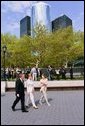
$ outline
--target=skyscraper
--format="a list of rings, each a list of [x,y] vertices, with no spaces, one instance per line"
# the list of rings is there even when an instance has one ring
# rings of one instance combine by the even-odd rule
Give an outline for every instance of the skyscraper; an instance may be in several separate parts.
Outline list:
[[[57,30],[61,28],[65,28],[69,26],[72,26],[72,20],[68,17],[66,15],[62,15],[64,16],[59,17],[52,21],[52,31],[53,31]]]
[[[31,21],[31,31],[32,29],[31,35],[34,36],[33,30],[36,26],[36,24],[40,24],[45,26],[48,31],[51,31],[51,27],[50,16],[50,9],[49,5],[43,2],[39,2],[37,3],[32,6],[31,15],[32,20]]]
[[[31,35],[31,20],[29,16],[27,16],[23,18],[20,22],[20,37],[24,35]]]

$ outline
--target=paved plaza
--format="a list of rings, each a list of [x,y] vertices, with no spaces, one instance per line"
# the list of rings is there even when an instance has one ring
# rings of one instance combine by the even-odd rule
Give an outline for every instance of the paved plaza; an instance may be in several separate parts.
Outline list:
[[[16,110],[14,113],[11,109],[11,106],[15,98],[15,92],[6,92],[6,94],[5,96],[1,96],[1,125],[84,125],[84,91],[82,90],[72,90],[68,91],[62,90],[64,91],[48,91],[47,95],[49,100],[49,102],[51,105],[52,106],[47,106],[45,102],[41,105],[39,104],[40,92],[38,91],[35,92],[35,99],[37,106],[38,104],[38,109],[33,109],[32,105],[31,107],[31,103],[29,100],[29,112],[27,113],[22,113],[21,109],[20,111],[21,106],[20,105],[20,101],[16,106]],[[26,100],[27,99],[27,95],[25,95]]]

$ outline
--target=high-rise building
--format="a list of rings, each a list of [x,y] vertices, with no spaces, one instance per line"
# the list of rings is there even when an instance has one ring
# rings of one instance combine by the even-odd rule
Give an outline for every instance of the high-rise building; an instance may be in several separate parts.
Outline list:
[[[31,31],[32,29],[31,35],[34,36],[34,34],[33,30],[36,26],[38,24],[44,25],[48,31],[51,31],[52,28],[51,27],[50,14],[50,6],[47,4],[43,2],[39,2],[37,3],[32,6],[31,15],[31,19],[32,17],[31,22]]]
[[[20,25],[20,37],[24,35],[31,35],[31,20],[29,16],[24,17],[22,20],[21,18]]]
[[[65,28],[69,26],[72,26],[72,20],[68,17],[66,15],[62,15],[64,16],[59,17],[52,21],[52,31],[54,31],[60,29]]]

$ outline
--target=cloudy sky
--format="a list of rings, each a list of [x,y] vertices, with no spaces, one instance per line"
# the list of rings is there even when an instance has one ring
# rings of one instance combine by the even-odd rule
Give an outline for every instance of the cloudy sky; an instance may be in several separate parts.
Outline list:
[[[38,1],[1,1],[1,32],[4,33],[9,33],[13,35],[16,35],[18,38],[20,35],[20,20],[26,16],[31,16],[31,6]],[[79,31],[77,30],[84,31],[84,2],[82,1],[44,1],[47,3],[51,6],[50,11],[51,21],[56,18],[64,14],[68,16],[68,17],[72,19],[73,23],[73,26],[74,30]]]

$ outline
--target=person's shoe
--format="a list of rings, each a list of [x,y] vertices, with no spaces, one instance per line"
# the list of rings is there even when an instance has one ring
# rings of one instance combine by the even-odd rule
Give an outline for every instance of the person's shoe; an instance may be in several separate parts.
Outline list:
[[[12,105],[11,109],[12,107],[12,111],[15,111],[15,109]]]
[[[26,110],[22,110],[22,112],[29,112]]]
[[[27,105],[24,107],[28,109],[29,108]]]
[[[47,104],[48,106],[52,106],[48,103]]]
[[[33,106],[34,109],[38,109],[38,107],[37,106]]]

